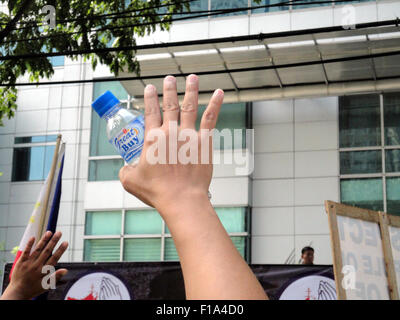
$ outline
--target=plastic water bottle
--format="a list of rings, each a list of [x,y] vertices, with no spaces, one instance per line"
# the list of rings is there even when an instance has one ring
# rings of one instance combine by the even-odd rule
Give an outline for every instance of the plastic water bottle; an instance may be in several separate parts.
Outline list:
[[[101,118],[107,121],[107,125],[106,129],[109,142],[114,146],[117,151],[127,163],[133,163],[140,155],[142,151],[144,140],[144,117],[140,112],[132,110],[128,110],[122,107],[120,102],[110,91],[106,91],[105,93],[95,100],[91,105]]]

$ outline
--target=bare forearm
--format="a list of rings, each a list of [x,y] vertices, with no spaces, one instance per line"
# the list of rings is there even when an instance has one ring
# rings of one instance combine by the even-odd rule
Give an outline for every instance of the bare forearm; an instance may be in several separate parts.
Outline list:
[[[217,216],[206,195],[189,198],[185,201],[176,202],[165,209],[167,223],[173,237],[180,259],[185,282],[186,293],[187,299],[267,299],[265,292],[247,264],[236,249]]]

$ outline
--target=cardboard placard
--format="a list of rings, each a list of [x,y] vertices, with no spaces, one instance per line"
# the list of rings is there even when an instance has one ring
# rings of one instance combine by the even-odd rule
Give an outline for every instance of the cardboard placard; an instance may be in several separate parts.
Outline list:
[[[394,221],[399,222],[396,218],[385,213],[362,209],[329,201],[325,201],[325,205],[329,220],[335,279],[338,299],[359,300],[399,300],[398,283],[400,275],[400,228],[391,225]]]

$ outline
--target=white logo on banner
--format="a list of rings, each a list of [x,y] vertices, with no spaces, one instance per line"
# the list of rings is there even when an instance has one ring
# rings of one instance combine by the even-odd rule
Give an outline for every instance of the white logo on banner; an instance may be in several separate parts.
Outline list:
[[[280,300],[335,300],[337,299],[336,295],[335,282],[330,278],[324,276],[316,275],[309,275],[311,276],[306,276],[294,281],[284,290],[279,299]]]
[[[65,296],[65,300],[131,300],[131,297],[127,288],[123,282],[120,279],[113,275],[105,272],[95,272],[86,275],[77,280],[70,288]]]

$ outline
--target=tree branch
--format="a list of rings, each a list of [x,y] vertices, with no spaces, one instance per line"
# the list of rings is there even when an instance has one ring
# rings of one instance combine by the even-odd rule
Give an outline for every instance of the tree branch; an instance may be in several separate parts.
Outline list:
[[[14,28],[16,24],[27,10],[28,10],[33,1],[34,0],[25,0],[22,4],[17,13],[12,20],[8,23],[4,29],[0,31],[0,42],[3,42],[4,38],[8,36],[8,35]]]

